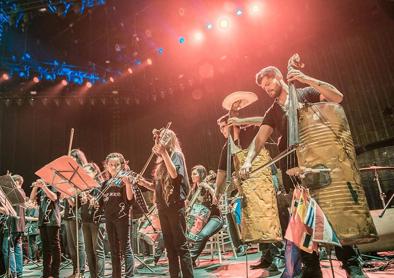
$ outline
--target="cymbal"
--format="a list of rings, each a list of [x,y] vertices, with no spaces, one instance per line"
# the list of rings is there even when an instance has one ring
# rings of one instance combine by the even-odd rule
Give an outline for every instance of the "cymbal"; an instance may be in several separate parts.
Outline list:
[[[222,103],[222,107],[228,111],[232,109],[237,111],[243,108],[248,106],[258,100],[258,98],[256,94],[252,92],[240,91],[236,91],[226,96]]]
[[[390,166],[371,166],[369,167],[361,168],[358,170],[363,171],[368,171],[383,170],[394,170],[394,167]]]

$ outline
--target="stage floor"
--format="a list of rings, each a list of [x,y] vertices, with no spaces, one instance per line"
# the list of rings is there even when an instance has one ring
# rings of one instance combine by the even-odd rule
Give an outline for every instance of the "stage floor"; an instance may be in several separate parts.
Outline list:
[[[259,260],[260,254],[255,252],[247,255],[248,267],[246,263],[246,256],[239,257],[236,259],[232,258],[230,253],[219,265],[219,259],[211,260],[211,256],[202,256],[197,267],[194,272],[195,277],[207,278],[222,277],[248,277],[252,278],[263,277],[268,277],[268,273],[263,270],[249,270],[249,265],[254,264]],[[161,260],[158,266],[151,268],[157,273],[151,273],[147,268],[137,269],[135,277],[169,277],[168,268],[166,264],[166,260]],[[383,278],[394,277],[394,265],[392,264],[384,271],[369,272],[367,268],[363,268],[368,278]],[[28,264],[25,268],[23,278],[36,278],[41,277],[41,265]],[[333,260],[335,277],[340,278],[346,278],[346,274],[344,270],[342,270],[338,261]],[[331,270],[327,261],[322,261],[323,277],[332,277]],[[68,265],[61,270],[60,275],[61,278],[65,278],[72,274],[72,266]],[[106,277],[111,277],[111,266],[110,259],[107,258],[106,271]],[[85,275],[86,278],[90,277],[88,271]],[[279,274],[269,277],[280,277],[280,274]],[[140,263],[136,260],[136,265],[137,267]]]

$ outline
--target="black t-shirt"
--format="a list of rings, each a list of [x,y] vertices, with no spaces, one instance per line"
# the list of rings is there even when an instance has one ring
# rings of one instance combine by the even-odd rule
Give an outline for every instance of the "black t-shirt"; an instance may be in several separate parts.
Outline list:
[[[48,185],[48,189],[57,194],[57,200],[55,201],[51,201],[47,196],[45,192],[41,189],[39,191],[37,196],[38,200],[37,201],[39,205],[39,218],[38,225],[39,227],[44,226],[53,226],[60,227],[61,223],[60,208],[59,203],[60,195],[54,187]]]
[[[172,183],[174,187],[171,195],[169,199],[169,206],[165,203],[163,192],[162,186],[163,186],[159,180],[154,180],[157,210],[162,210],[171,207],[175,207],[179,208],[184,207],[184,202],[186,199],[189,192],[189,185],[187,171],[186,171],[184,159],[182,154],[178,152],[172,152],[171,159],[176,169],[178,175],[176,179],[172,179]],[[166,167],[163,164],[162,167]],[[166,170],[166,174],[168,174]]]
[[[126,186],[123,182],[120,186],[114,184],[111,179],[107,181],[106,180],[104,188],[109,186],[104,195],[103,200],[104,214],[107,221],[114,221],[124,219],[129,219],[129,214],[131,203],[127,198],[126,191]]]
[[[75,207],[72,207],[66,199],[63,200],[64,208],[64,212],[63,219],[66,220],[70,220],[75,219]]]
[[[287,117],[281,106],[275,101],[272,105],[267,111],[264,117],[263,121],[261,125],[266,125],[271,126],[278,135],[278,147],[280,152],[287,148],[287,127],[288,129],[287,121]],[[296,89],[298,93],[298,101],[302,103],[314,103],[320,101],[320,93],[315,89],[311,87],[304,87],[306,88]]]
[[[278,134],[278,148],[280,152],[281,152],[287,149],[288,139],[287,141],[288,125],[287,116],[285,112],[279,104],[275,101],[272,105],[267,111],[264,117],[263,121],[261,125],[268,125],[274,129],[274,134]],[[302,103],[315,103],[320,101],[320,93],[315,89],[311,87],[304,87],[306,88],[297,89],[298,94],[298,101]],[[285,174],[286,170],[290,168],[298,166],[297,159],[294,155],[292,159],[288,159],[284,158],[279,161],[279,167],[282,171],[283,182],[286,190],[288,193],[291,187],[292,182],[288,175]]]

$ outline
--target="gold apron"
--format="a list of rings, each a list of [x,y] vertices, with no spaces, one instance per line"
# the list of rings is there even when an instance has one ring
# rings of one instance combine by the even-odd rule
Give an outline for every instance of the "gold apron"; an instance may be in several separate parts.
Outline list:
[[[299,110],[300,145],[297,149],[297,153],[299,165],[309,168],[313,168],[320,164],[332,170],[329,174],[331,181],[325,185],[319,182],[311,182],[305,185],[310,188],[311,195],[317,202],[324,212],[340,240],[342,245],[347,245],[371,242],[377,240],[377,232],[371,217],[363,188],[360,181],[360,176],[357,163],[353,141],[346,116],[342,107],[335,103],[316,103],[304,107]]]
[[[241,235],[241,241],[246,242],[258,243],[267,242],[273,242],[282,240],[282,235],[278,211],[277,201],[270,168],[265,168],[267,169],[260,170],[251,174],[249,178],[241,183],[239,190],[242,197]],[[270,160],[269,152],[265,149],[263,149],[253,162],[252,167],[252,171]],[[238,173],[239,166],[243,164],[248,150],[242,150],[234,155],[235,168]]]

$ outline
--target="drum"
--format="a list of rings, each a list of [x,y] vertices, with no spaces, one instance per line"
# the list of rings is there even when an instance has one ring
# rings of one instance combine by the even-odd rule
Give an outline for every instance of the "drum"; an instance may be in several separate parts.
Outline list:
[[[161,230],[160,220],[159,219],[157,210],[156,208],[148,215],[147,216],[149,220],[145,219],[144,220],[139,228],[138,233],[140,238],[144,239],[149,245],[154,246],[160,238]]]
[[[249,178],[242,182],[238,191],[242,197],[241,232],[241,241],[248,243],[265,243],[274,242],[282,240],[282,234],[277,204],[276,193],[273,182],[270,168],[263,169],[253,172],[253,170],[263,165],[270,160],[269,152],[265,149],[263,149],[256,157],[252,164],[252,173]],[[234,159],[235,169],[239,170],[240,165],[244,163],[247,154],[247,150],[243,150],[236,154]]]
[[[343,245],[348,245],[372,242],[377,239],[377,232],[369,211],[364,190],[361,183],[352,137],[346,116],[342,107],[335,103],[316,103],[311,105],[307,105],[299,110],[300,144],[297,148],[298,164],[302,166],[315,169],[319,168],[330,171],[317,174],[308,174],[302,183],[310,189],[311,195],[317,202],[325,214]]]
[[[186,220],[187,231],[186,236],[189,239],[195,241],[197,240],[197,236],[204,227],[208,221],[210,216],[211,212],[207,207],[201,204],[197,203],[195,203],[192,207],[189,214],[187,215]]]

